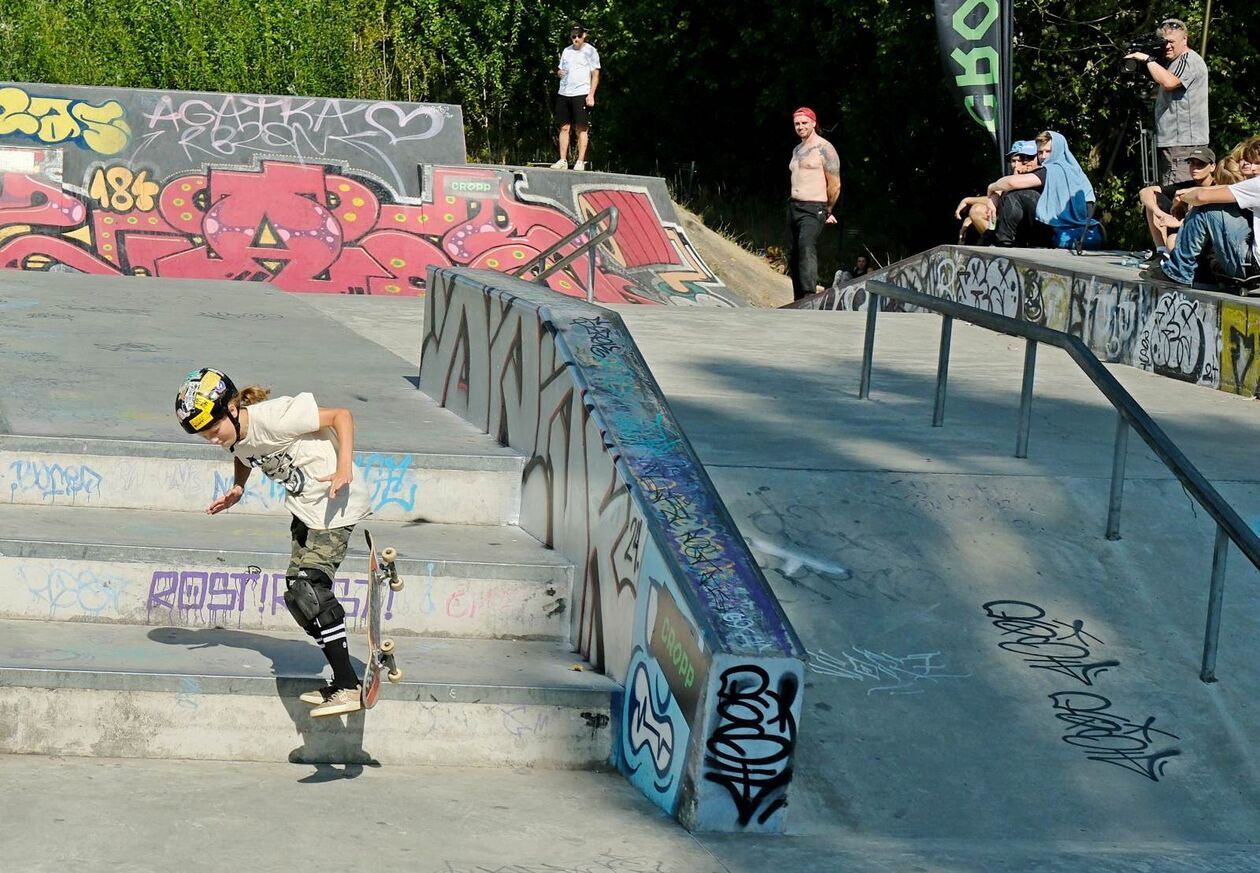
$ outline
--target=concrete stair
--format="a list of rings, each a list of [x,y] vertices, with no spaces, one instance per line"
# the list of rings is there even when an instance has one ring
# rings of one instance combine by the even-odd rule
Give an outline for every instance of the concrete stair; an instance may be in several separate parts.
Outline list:
[[[356,478],[372,483],[375,515],[357,528],[334,588],[347,610],[352,654],[360,671],[365,653],[367,556],[361,528],[370,528],[379,547],[396,547],[405,589],[387,593],[382,626],[395,641],[403,682],[386,686],[371,712],[316,721],[296,696],[322,683],[328,671],[321,652],[295,626],[282,601],[290,543],[282,495],[263,476],[252,477],[246,499],[229,512],[207,517],[203,508],[229,484],[230,462],[221,449],[197,444],[49,436],[0,435],[0,532],[0,753],[266,761],[433,764],[573,768],[599,767],[609,758],[612,681],[589,670],[568,644],[574,567],[516,526],[522,460],[481,435],[471,441],[465,424],[444,410],[429,409],[426,424],[430,436],[449,415],[451,434],[424,440],[448,450],[428,453],[362,451],[356,454]]]
[[[223,450],[208,444],[0,435],[0,499],[15,504],[38,506],[58,505],[198,512],[232,486],[232,467]],[[517,521],[522,459],[491,444],[483,454],[466,451],[468,435],[461,432],[451,448],[465,448],[464,452],[356,452],[356,477],[370,484],[376,519],[498,525]],[[259,474],[250,478],[244,499],[231,511],[235,514],[288,516],[283,507],[284,489]],[[426,443],[433,427],[426,428]],[[440,417],[444,409],[429,413]]]

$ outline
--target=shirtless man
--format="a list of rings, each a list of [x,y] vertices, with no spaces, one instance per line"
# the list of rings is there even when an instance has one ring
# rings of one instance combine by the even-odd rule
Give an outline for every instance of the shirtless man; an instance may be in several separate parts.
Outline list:
[[[794,300],[817,293],[818,262],[816,249],[817,241],[825,225],[838,223],[833,211],[838,199],[841,185],[839,156],[833,145],[817,134],[817,115],[811,108],[801,107],[793,113],[794,130],[801,141],[794,148],[789,165],[791,190],[787,213],[791,242],[789,269],[793,283]]]

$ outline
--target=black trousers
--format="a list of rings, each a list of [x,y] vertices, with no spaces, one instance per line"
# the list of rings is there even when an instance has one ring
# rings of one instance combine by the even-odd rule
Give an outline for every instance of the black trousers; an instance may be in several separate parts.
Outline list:
[[[827,204],[823,202],[813,202],[789,200],[787,214],[791,243],[791,252],[789,258],[789,271],[792,278],[794,301],[817,293],[818,263],[816,247],[827,216]]]
[[[999,200],[993,240],[997,246],[1010,247],[1046,246],[1049,242],[1049,228],[1039,223],[1036,217],[1036,208],[1041,192],[1037,189],[1019,189],[1005,192]]]

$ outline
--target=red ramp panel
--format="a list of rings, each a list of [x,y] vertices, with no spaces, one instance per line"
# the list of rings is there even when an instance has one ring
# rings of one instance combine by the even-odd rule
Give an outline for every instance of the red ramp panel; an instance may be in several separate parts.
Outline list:
[[[611,206],[617,207],[619,214],[618,227],[612,238],[612,242],[624,265],[630,269],[658,265],[672,265],[685,266],[664,231],[660,216],[645,190],[597,190],[580,193],[578,200],[584,220]]]

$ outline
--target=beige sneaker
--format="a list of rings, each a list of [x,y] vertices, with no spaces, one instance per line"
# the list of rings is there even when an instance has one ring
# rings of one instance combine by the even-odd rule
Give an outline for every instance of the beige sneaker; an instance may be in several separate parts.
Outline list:
[[[551,167],[553,169],[568,169],[568,163],[566,159],[562,158],[552,164]]]
[[[573,168],[576,171],[584,171],[587,169],[585,161],[579,160],[574,163]]]
[[[319,705],[326,702],[333,693],[333,689],[331,685],[325,685],[323,687],[306,692],[299,696],[299,701],[313,705]]]
[[[356,712],[361,709],[361,694],[360,689],[357,685],[354,689],[339,689],[330,693],[326,701],[311,710],[312,717],[334,716]]]

